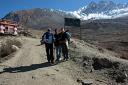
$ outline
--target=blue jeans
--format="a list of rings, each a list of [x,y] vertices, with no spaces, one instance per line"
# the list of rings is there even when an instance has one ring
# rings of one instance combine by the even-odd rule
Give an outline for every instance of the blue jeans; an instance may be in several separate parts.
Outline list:
[[[56,47],[56,58],[58,59],[56,59],[58,62],[61,56],[61,49],[62,49],[61,45],[57,46]]]

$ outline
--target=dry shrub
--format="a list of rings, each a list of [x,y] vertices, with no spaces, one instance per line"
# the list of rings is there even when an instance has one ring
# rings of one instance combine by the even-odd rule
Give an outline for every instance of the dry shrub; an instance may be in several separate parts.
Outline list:
[[[121,54],[120,58],[128,60],[128,53],[123,52],[119,53]]]
[[[15,39],[14,40],[10,39],[9,39],[7,40],[6,40],[5,44],[10,46],[14,45],[20,48],[22,45],[20,41]]]
[[[1,44],[0,51],[0,58],[3,58],[9,55],[15,51],[12,49],[12,45],[14,45],[20,48],[22,45],[20,41],[14,39],[14,40],[9,39],[7,40],[3,43]]]

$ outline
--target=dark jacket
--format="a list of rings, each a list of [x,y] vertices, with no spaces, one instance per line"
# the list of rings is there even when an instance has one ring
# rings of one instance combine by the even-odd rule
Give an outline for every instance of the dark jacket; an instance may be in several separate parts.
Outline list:
[[[60,38],[59,39],[59,43],[61,44],[65,44],[67,39],[67,36],[65,32],[63,33],[59,33]]]
[[[54,44],[55,46],[59,46],[60,45],[59,42],[59,38],[60,38],[59,34],[54,34],[55,40]]]

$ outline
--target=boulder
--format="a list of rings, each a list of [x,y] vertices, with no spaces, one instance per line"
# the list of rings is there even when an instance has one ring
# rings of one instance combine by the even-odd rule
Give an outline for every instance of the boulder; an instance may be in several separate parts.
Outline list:
[[[93,80],[91,79],[84,79],[86,80],[82,80],[81,84],[82,82],[82,85],[92,85],[93,84]]]
[[[19,50],[19,47],[15,46],[17,45],[12,45],[12,50],[15,51]]]

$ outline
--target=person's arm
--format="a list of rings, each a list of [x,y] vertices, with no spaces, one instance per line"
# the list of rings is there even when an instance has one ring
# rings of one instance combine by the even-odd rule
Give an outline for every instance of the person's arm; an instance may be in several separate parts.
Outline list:
[[[41,41],[40,40],[41,44],[44,44],[46,40],[45,41],[46,37],[46,33],[45,32],[42,36]]]
[[[56,40],[56,38],[54,34],[53,35],[53,42],[57,41]]]

